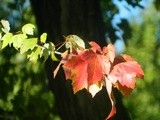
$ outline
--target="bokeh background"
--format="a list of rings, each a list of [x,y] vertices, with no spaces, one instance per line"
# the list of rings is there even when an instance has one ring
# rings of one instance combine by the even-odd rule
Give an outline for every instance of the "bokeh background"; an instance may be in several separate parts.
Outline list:
[[[130,55],[138,61],[141,65],[144,71],[145,75],[144,80],[137,80],[137,87],[129,97],[124,97],[123,102],[133,120],[160,120],[160,51],[160,0],[141,0],[134,2],[137,0],[101,0],[101,9],[103,13],[103,20],[107,23],[106,28],[109,32],[106,32],[106,40],[108,43],[111,42],[115,44],[117,50],[117,54],[126,53]],[[0,119],[5,120],[39,120],[60,120],[61,118],[57,111],[53,93],[49,90],[48,86],[48,82],[44,65],[46,64],[42,61],[37,62],[39,63],[33,64],[26,60],[26,55],[20,55],[17,51],[13,49],[8,47],[8,48],[0,52]],[[11,31],[18,31],[23,25],[27,23],[31,23],[36,25],[36,21],[33,13],[31,5],[29,0],[1,0],[0,7],[0,19],[6,19],[10,22],[11,26]],[[38,30],[36,30],[35,34],[38,35]]]

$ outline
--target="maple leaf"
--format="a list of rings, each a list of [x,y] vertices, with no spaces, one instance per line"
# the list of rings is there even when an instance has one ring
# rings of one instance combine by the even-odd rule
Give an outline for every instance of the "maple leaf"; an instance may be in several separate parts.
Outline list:
[[[102,48],[102,51],[100,47],[97,43],[96,43],[92,41],[88,43],[91,45],[91,49],[96,53],[98,57],[102,67],[102,72],[104,75],[108,75],[110,71],[111,64],[110,61],[113,62],[115,55],[115,49],[113,45],[112,44],[108,44],[107,48],[106,46]]]
[[[75,93],[84,88],[88,89],[90,85],[97,84],[99,80],[100,82],[102,78],[102,67],[100,62],[96,53],[94,53],[90,48],[89,50],[83,51],[79,54],[74,56],[65,63],[64,64],[63,66],[66,78],[67,79],[71,79],[72,81],[73,88],[74,92]]]
[[[96,53],[97,51],[101,52],[101,49],[99,45],[95,42],[92,41],[88,43],[91,45],[91,49]]]
[[[109,44],[101,49],[101,48],[97,43],[93,42],[89,42],[92,48],[88,49],[76,49],[78,43],[76,43],[73,49],[71,50],[73,50],[70,54],[66,53],[62,54],[62,59],[60,63],[54,72],[54,75],[56,75],[59,68],[62,63],[66,79],[68,79],[72,80],[72,84],[74,93],[75,93],[84,88],[86,88],[91,94],[93,98],[100,89],[101,91],[103,85],[106,86],[106,90],[107,90],[112,107],[110,112],[106,120],[111,118],[116,112],[114,94],[113,96],[112,88],[113,86],[118,88],[125,96],[129,95],[131,92],[135,87],[136,82],[135,78],[137,77],[139,78],[143,78],[144,74],[142,69],[140,65],[131,57],[129,55],[123,54],[119,56],[115,57],[115,49],[113,45]]]
[[[114,65],[113,68],[108,76],[109,80],[113,81],[112,82],[115,86],[116,87],[125,95],[127,96],[132,90],[133,89],[135,88],[136,80],[135,78],[137,77],[139,78],[143,78],[144,74],[144,73],[140,65],[131,57],[128,55],[125,54],[121,55],[115,58],[115,60],[113,64]]]
[[[109,57],[106,59],[109,59],[112,63],[114,61],[115,55],[115,48],[112,44],[108,44],[108,45],[102,48],[102,51],[100,47],[97,43],[96,43],[92,41],[88,43],[91,45],[91,49],[96,53],[98,52],[99,53],[104,54],[102,55]]]

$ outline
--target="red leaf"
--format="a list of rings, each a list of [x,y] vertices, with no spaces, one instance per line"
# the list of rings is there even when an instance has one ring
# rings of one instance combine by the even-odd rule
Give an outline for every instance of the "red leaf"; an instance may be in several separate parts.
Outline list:
[[[66,77],[66,79],[71,79],[72,81],[73,88],[75,93],[84,88],[88,89],[90,85],[95,84],[96,84],[101,80],[102,76],[102,70],[101,63],[99,61],[97,54],[96,54],[91,50],[85,50],[87,51],[83,51],[81,54],[74,56],[63,65],[64,70]]]
[[[108,75],[110,71],[111,65],[111,64],[107,56],[102,55],[98,55],[98,57],[102,67],[102,71],[103,75]]]
[[[91,48],[96,54],[96,50],[97,51],[101,52],[101,49],[99,45],[95,42],[92,41],[88,43],[93,47]]]
[[[53,77],[54,79],[57,74],[59,70],[61,65],[65,63],[68,58],[72,56],[71,53],[69,56],[68,51],[67,49],[64,53],[63,52],[61,56],[62,58],[62,59],[56,68],[53,72]]]
[[[101,80],[102,78],[102,67],[100,62],[96,53],[95,54],[92,50],[88,50],[83,53],[85,54],[82,54],[82,59],[87,62],[87,67],[88,77],[88,81],[89,85],[94,84]]]
[[[112,82],[115,86],[118,81],[117,87],[120,91],[124,91],[123,89],[131,91],[130,89],[134,89],[135,87],[136,82],[135,78],[137,77],[139,78],[143,78],[144,74],[143,71],[138,63],[131,58],[130,56],[126,55],[123,55],[116,57],[114,62],[115,66],[114,64],[113,68],[108,76],[108,77]]]
[[[116,88],[117,86],[117,89],[121,91],[121,93],[125,96],[129,96],[133,89],[131,88],[125,87],[127,86],[122,86],[118,81],[115,85]]]

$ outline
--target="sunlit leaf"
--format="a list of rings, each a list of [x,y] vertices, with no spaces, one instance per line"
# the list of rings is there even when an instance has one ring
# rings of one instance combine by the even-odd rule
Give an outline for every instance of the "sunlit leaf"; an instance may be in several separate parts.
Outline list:
[[[36,47],[37,43],[37,38],[32,38],[28,39],[24,39],[22,44],[20,48],[20,52],[21,54],[29,50],[29,49],[32,50]]]
[[[107,56],[111,62],[113,62],[115,57],[115,48],[112,44],[108,44],[107,47],[103,47],[103,50],[102,50],[106,57]]]
[[[5,48],[7,45],[11,43],[11,39],[13,35],[12,33],[6,33],[2,38],[1,40],[3,41],[2,46],[1,50],[2,49]]]
[[[27,56],[31,62],[36,63],[40,55],[41,51],[41,47],[39,46],[33,51],[32,52],[32,53]]]
[[[4,33],[8,33],[10,30],[10,25],[8,21],[6,20],[1,20],[1,23],[3,27],[2,30]]]
[[[24,34],[33,35],[35,26],[32,24],[27,24],[22,27],[22,31]]]
[[[102,79],[102,68],[101,63],[100,63],[97,55],[91,50],[88,50],[83,52],[78,55],[74,56],[65,63],[64,64],[63,66],[66,77],[66,79],[71,79],[72,81],[73,88],[74,92],[75,93],[84,88],[88,89],[89,86],[93,84],[95,84]]]
[[[88,89],[89,93],[91,93],[92,97],[94,97],[102,88],[102,84],[100,83],[98,84],[96,84],[90,85]]]
[[[40,39],[41,43],[45,43],[47,38],[47,33],[43,33],[40,37]]]
[[[58,60],[55,55],[54,50],[51,54],[51,57],[53,61],[58,61]]]
[[[97,52],[101,52],[101,49],[99,45],[95,42],[92,41],[88,43],[90,44],[92,48],[91,48],[94,52],[99,51]]]
[[[24,34],[17,34],[19,35],[14,35],[12,38],[13,47],[16,49],[20,48],[23,42],[23,40],[25,40],[27,36]]]
[[[115,58],[115,64],[112,70],[111,69],[111,73],[108,76],[108,78],[113,82],[111,83],[116,84],[117,88],[119,88],[120,92],[122,89],[122,93],[124,93],[123,90],[123,85],[126,92],[127,88],[128,88],[129,91],[125,93],[127,93],[131,92],[130,88],[131,89],[134,89],[136,84],[136,79],[134,78],[138,77],[139,78],[143,78],[144,74],[142,69],[140,65],[132,58],[129,56],[125,54],[120,56],[119,56]],[[119,85],[121,86],[118,86]]]
[[[79,37],[76,35],[69,35],[65,38],[66,40],[66,44],[65,45],[68,50],[69,47],[72,53],[72,49],[85,49],[85,44],[83,40]]]
[[[51,55],[51,57],[53,61],[57,61],[58,59],[56,57],[54,51],[55,53],[54,49],[55,51],[55,47],[54,44],[50,42],[51,43],[45,43],[42,49],[40,56],[41,58],[43,55],[45,62],[50,55]]]

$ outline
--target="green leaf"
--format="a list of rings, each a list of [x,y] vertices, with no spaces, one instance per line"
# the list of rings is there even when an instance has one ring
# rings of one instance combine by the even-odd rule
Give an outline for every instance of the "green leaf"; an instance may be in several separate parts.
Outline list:
[[[34,31],[33,29],[36,27],[34,25],[29,23],[30,24],[27,24],[22,27],[22,31],[24,34],[33,35]]]
[[[39,45],[31,54],[26,57],[29,58],[30,61],[34,63],[36,63],[40,54],[41,54],[41,47]]]
[[[3,27],[2,30],[4,33],[8,33],[10,30],[10,25],[8,21],[6,20],[1,20],[1,23]]]
[[[46,61],[48,58],[50,54],[49,45],[49,43],[45,43],[42,49],[40,56],[41,58],[43,56],[44,57],[44,61]]]
[[[20,53],[22,54],[30,49],[31,50],[32,50],[36,47],[37,43],[37,38],[31,38],[29,39],[24,39],[20,48]]]
[[[58,61],[58,60],[55,55],[54,51],[52,51],[51,56],[52,60],[54,61]]]
[[[40,41],[41,43],[45,43],[47,38],[47,33],[43,33],[40,37]]]
[[[54,52],[55,48],[54,44],[50,42],[51,43],[45,43],[40,56],[41,58],[43,56],[45,60],[45,62],[50,55],[51,55],[52,60],[54,61],[58,61],[58,60],[55,56]]]
[[[13,41],[10,43],[13,43],[13,47],[16,49],[20,48],[23,42],[27,37],[25,34],[17,34],[19,35],[15,35],[13,36],[11,41]]]
[[[13,34],[11,33],[6,33],[2,38],[1,40],[3,41],[2,46],[1,50],[2,49],[5,48],[9,43],[10,45],[11,39],[13,36]]]

